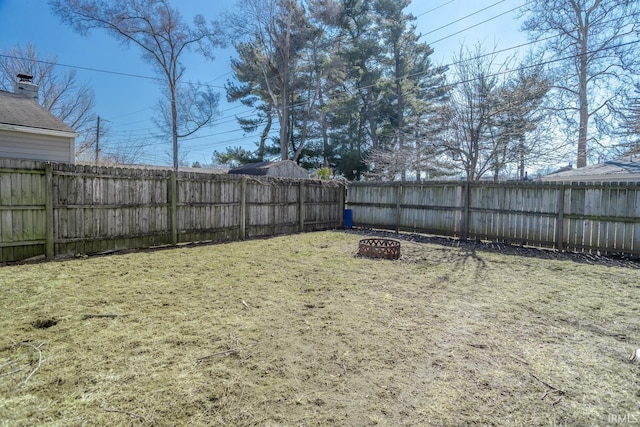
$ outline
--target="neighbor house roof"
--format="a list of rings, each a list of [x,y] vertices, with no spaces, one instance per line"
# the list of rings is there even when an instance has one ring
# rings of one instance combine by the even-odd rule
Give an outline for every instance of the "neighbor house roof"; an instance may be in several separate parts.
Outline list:
[[[0,90],[0,128],[9,128],[14,130],[23,131],[30,129],[44,133],[48,131],[67,133],[71,136],[77,136],[76,132],[62,121],[28,97]]]
[[[296,178],[308,178],[308,173],[305,169],[301,167],[295,162],[291,160],[280,160],[282,161],[251,163],[229,170],[228,174],[260,175],[264,176]]]
[[[587,182],[640,182],[640,155],[632,155],[581,168],[560,172],[553,173],[546,176],[542,177],[542,181]]]
[[[240,166],[229,170],[229,174],[235,174],[258,175],[267,175],[269,169],[275,166],[277,162],[259,162],[257,163],[251,163]]]

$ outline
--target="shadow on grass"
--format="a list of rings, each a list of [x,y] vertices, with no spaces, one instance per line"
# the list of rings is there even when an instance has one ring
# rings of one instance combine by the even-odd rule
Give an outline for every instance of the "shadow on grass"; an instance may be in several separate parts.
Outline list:
[[[347,233],[388,238],[419,243],[432,244],[460,248],[464,255],[464,260],[474,260],[482,265],[485,263],[479,253],[490,252],[519,257],[531,257],[541,259],[551,259],[565,261],[569,261],[584,264],[623,267],[640,269],[640,257],[622,256],[611,255],[607,256],[596,255],[587,253],[561,252],[551,249],[538,248],[497,242],[488,242],[476,240],[465,240],[454,238],[431,235],[411,233],[398,233],[374,229],[349,229]],[[455,260],[447,260],[450,262]]]

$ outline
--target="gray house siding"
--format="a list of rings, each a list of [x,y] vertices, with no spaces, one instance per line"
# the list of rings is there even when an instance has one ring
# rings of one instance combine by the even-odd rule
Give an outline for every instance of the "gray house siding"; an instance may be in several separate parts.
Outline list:
[[[37,133],[37,130],[25,131],[18,131],[1,128],[5,126],[0,125],[0,157],[8,158],[71,163],[75,162],[74,136],[64,135],[52,135],[52,130],[46,133]]]
[[[78,135],[74,130],[41,106],[32,98],[21,95],[0,90],[0,158],[19,159],[71,163],[75,163],[75,139]]]

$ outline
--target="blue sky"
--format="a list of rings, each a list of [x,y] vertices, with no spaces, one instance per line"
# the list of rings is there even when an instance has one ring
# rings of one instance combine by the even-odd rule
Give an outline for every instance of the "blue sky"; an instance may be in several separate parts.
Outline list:
[[[169,144],[161,144],[152,138],[154,107],[160,97],[160,86],[151,78],[155,77],[150,65],[140,59],[140,52],[133,47],[124,47],[116,40],[99,31],[94,31],[87,36],[82,36],[63,25],[51,11],[46,0],[0,0],[0,49],[4,50],[29,43],[35,47],[40,57],[50,56],[57,57],[58,65],[76,68],[78,80],[91,84],[95,92],[96,100],[95,112],[110,126],[110,134],[103,139],[113,144],[126,144],[132,141],[143,141],[145,145],[142,163],[164,165],[171,163]],[[516,12],[511,10],[523,4],[524,0],[414,0],[408,10],[417,17],[418,31],[425,35],[425,39],[434,49],[434,62],[442,64],[450,63],[453,52],[459,51],[461,44],[472,48],[475,43],[482,42],[487,48],[506,49],[526,42],[526,35],[518,31],[519,23],[515,20]],[[239,104],[228,104],[224,101],[223,84],[232,77],[228,60],[235,55],[232,49],[216,51],[216,60],[208,61],[195,54],[186,55],[183,62],[187,69],[186,79],[210,84],[222,93],[221,114],[214,126],[200,131],[195,137],[180,144],[189,162],[209,163],[214,150],[222,151],[228,146],[241,146],[253,150],[257,135],[244,135],[234,120],[235,115],[250,114],[249,110]],[[231,10],[235,4],[234,0],[205,1],[199,0],[173,0],[172,4],[180,10],[184,18],[189,21],[199,13],[209,20],[216,19],[223,10]]]

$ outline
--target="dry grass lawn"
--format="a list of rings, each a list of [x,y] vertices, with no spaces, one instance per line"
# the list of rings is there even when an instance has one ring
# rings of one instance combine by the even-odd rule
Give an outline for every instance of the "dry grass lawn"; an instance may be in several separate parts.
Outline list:
[[[579,263],[571,259],[545,259],[429,243],[402,241],[403,258],[397,261],[373,260],[355,256],[361,235],[338,231],[312,233],[241,242],[0,267],[0,426],[79,426],[83,425],[304,426],[599,425],[640,422],[640,367],[627,359],[640,344],[640,269]]]

